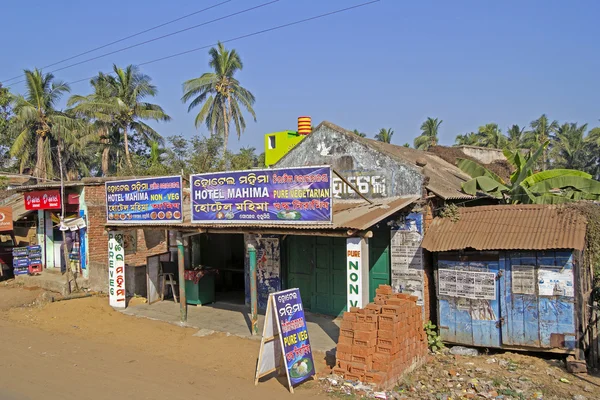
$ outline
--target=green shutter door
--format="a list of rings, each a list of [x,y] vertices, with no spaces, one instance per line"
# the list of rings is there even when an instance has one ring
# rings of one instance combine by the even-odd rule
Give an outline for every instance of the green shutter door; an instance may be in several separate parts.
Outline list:
[[[314,259],[314,238],[309,236],[289,236],[286,238],[288,269],[288,288],[299,288],[305,310],[311,311],[312,285],[312,276],[313,268],[312,263]]]
[[[289,236],[286,240],[288,259],[288,288],[299,287],[301,292],[305,309],[315,313],[337,316],[345,310],[347,298],[346,293],[346,242],[344,238],[317,237],[303,236]]]
[[[389,254],[390,234],[390,230],[384,230],[380,231],[374,231],[373,237],[369,239],[369,301],[372,302],[375,295],[375,289],[381,284],[390,284],[390,258]]]

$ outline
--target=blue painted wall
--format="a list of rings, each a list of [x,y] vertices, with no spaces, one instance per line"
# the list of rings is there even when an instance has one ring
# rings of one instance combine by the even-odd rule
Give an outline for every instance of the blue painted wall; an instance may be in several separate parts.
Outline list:
[[[573,288],[573,251],[546,251],[544,252],[497,252],[497,260],[489,261],[495,257],[494,253],[480,253],[482,261],[477,260],[477,253],[470,253],[466,261],[458,261],[456,253],[438,253],[437,268],[452,269],[470,271],[489,271],[497,274],[497,295],[495,300],[475,300],[439,295],[439,277],[437,283],[440,332],[443,340],[449,342],[486,347],[521,346],[535,348],[557,348],[576,349],[576,334]],[[530,290],[517,289],[513,290],[513,271],[519,267],[530,275]],[[548,276],[560,276],[564,279],[552,294],[548,293]]]

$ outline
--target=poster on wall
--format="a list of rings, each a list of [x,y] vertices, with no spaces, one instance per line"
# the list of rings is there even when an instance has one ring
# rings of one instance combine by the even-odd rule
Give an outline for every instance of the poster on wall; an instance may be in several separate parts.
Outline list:
[[[392,226],[391,233],[390,253],[391,265],[392,286],[395,291],[399,292],[410,293],[418,298],[417,304],[423,306],[423,254],[421,246],[422,238],[422,215],[417,213],[410,213],[399,220]]]
[[[182,205],[182,176],[172,176],[170,177],[157,177],[138,179],[106,182],[107,222],[111,224],[144,223],[150,224],[159,223],[179,223],[183,222]]]
[[[492,272],[487,272],[465,271],[453,269],[448,269],[438,268],[438,277],[439,287],[438,292],[440,296],[444,296],[469,299],[492,300],[496,300],[496,274]]]
[[[253,244],[256,250],[256,264],[257,280],[258,302],[258,308],[262,310],[266,309],[268,301],[269,294],[281,290],[281,286],[280,269],[281,265],[280,254],[280,242],[278,237],[258,237],[252,234],[244,234],[244,242]],[[246,253],[245,283],[246,285],[246,304],[250,304],[249,260]]]
[[[259,354],[255,379],[255,385],[260,378],[284,367],[290,389],[293,394],[293,386],[305,381],[315,374],[315,367],[299,289],[295,288],[270,294],[265,317],[265,321]]]
[[[125,268],[125,257],[123,245],[123,233],[118,231],[109,231],[108,236],[108,279],[109,301],[110,306],[118,308],[126,308]]]
[[[511,278],[512,286],[512,293],[516,294],[520,294],[535,295],[536,291],[536,267],[532,265],[512,265],[511,269],[512,280]]]
[[[574,297],[573,273],[572,269],[565,269],[561,268],[540,266],[538,273],[538,288],[540,296],[559,296]]]
[[[226,172],[190,175],[192,222],[201,223],[297,224],[308,223],[332,223],[331,182],[331,168],[327,166]]]

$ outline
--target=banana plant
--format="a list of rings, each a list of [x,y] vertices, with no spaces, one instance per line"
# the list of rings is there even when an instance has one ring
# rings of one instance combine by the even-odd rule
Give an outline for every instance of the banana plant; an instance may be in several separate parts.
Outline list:
[[[472,178],[466,182],[462,184],[462,190],[466,193],[474,196],[481,192],[507,203],[548,204],[555,204],[580,200],[600,200],[600,182],[593,180],[591,175],[578,170],[568,169],[554,169],[534,173],[533,169],[550,142],[546,142],[532,154],[523,155],[520,151],[504,150],[505,157],[514,168],[508,183],[500,177],[472,160],[464,159],[458,159],[458,167]]]

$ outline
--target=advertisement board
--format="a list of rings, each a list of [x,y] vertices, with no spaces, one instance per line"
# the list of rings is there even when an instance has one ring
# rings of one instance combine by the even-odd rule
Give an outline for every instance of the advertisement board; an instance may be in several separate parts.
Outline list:
[[[0,231],[12,231],[13,229],[12,211],[12,207],[0,207]]]
[[[28,192],[24,193],[24,201],[26,210],[42,210],[61,209],[61,198],[59,190],[47,190],[43,191],[36,191]]]
[[[315,367],[299,288],[294,288],[270,294],[265,317],[265,322],[257,366],[255,382],[257,384],[259,379],[281,368],[285,369],[288,381],[289,389],[293,394],[293,387],[315,375]]]
[[[170,177],[157,177],[128,180],[106,182],[107,222],[113,224],[142,223],[179,223],[183,222],[182,203],[182,176],[172,176]]]
[[[317,167],[306,167],[224,172],[194,175],[190,176],[192,222],[201,223],[296,224],[309,223],[332,223],[331,169],[328,165]]]
[[[125,257],[123,245],[123,232],[115,231],[110,231],[108,234],[108,256],[109,302],[110,306],[118,308],[126,308],[125,272]]]

